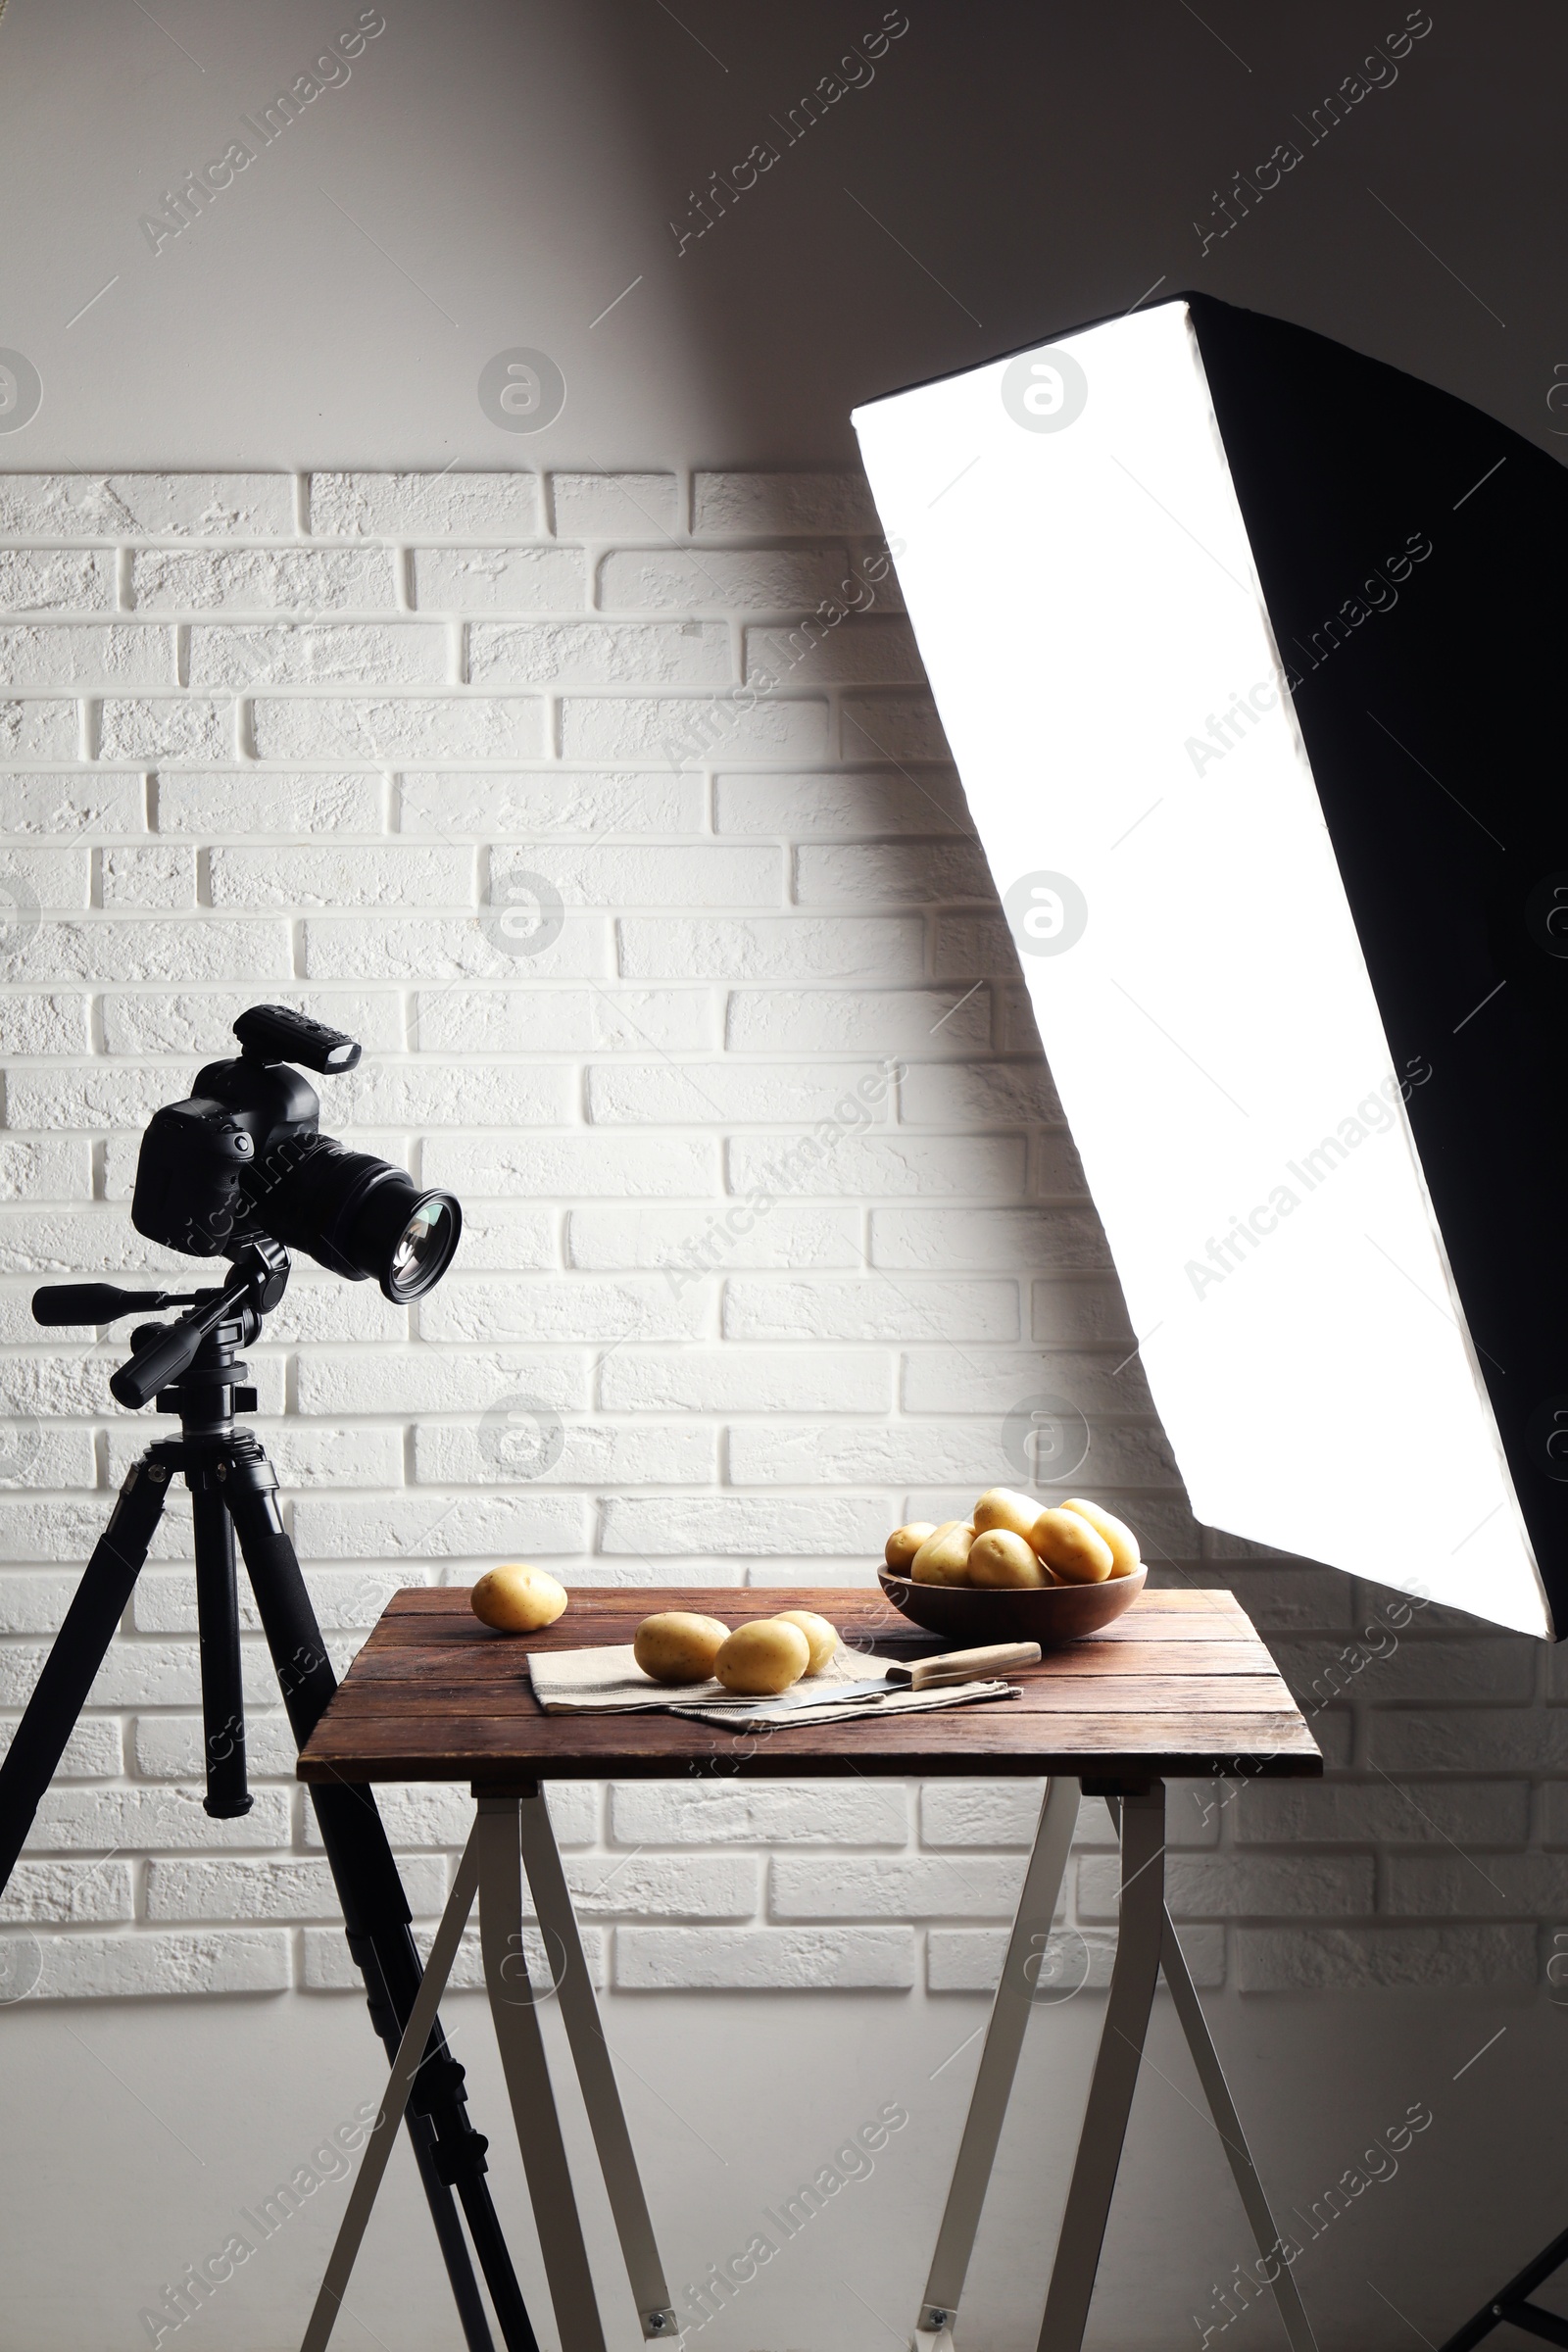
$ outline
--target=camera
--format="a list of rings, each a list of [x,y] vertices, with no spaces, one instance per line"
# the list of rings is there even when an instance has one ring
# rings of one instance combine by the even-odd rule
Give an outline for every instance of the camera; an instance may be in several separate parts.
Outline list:
[[[247,1009],[232,1024],[241,1054],[207,1064],[198,1074],[190,1098],[158,1109],[142,1137],[132,1205],[132,1224],[142,1236],[175,1251],[198,1257],[236,1256],[261,1235],[302,1250],[347,1280],[375,1279],[387,1299],[400,1303],[418,1298],[440,1280],[456,1250],[463,1222],[460,1204],[451,1193],[417,1189],[407,1173],[368,1153],[351,1151],[318,1130],[319,1097],[292,1062],[325,1075],[346,1074],[361,1059],[358,1042],[289,1007],[266,1004]]]

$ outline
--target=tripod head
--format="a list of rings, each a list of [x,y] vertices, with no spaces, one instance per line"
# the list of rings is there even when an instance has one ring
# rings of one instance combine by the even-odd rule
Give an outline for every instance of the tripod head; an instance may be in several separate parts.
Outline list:
[[[110,1284],[45,1285],[35,1291],[31,1303],[34,1319],[44,1325],[104,1324],[133,1310],[188,1305],[189,1311],[168,1325],[149,1326],[136,1334],[132,1355],[112,1375],[109,1386],[118,1402],[137,1410],[190,1370],[207,1336],[223,1321],[248,1311],[258,1320],[279,1302],[287,1284],[291,1262],[281,1243],[260,1235],[237,1254],[229,1281],[220,1289],[187,1294],[122,1291]]]

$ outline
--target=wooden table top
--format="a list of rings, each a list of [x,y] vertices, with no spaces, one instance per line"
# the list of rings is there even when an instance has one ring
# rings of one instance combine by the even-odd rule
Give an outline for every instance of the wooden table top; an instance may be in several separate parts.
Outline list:
[[[298,1759],[304,1782],[466,1781],[492,1791],[540,1779],[604,1778],[1068,1775],[1132,1789],[1163,1777],[1319,1776],[1323,1757],[1248,1615],[1227,1591],[1146,1590],[1124,1615],[1098,1635],[1047,1652],[1040,1665],[1012,1673],[1022,1697],[927,1712],[854,1718],[840,1725],[790,1726],[749,1736],[653,1711],[549,1717],[533,1698],[525,1652],[629,1642],[641,1618],[660,1609],[691,1609],[737,1621],[792,1606],[818,1610],[838,1626],[847,1643],[874,1657],[917,1655],[944,1646],[897,1615],[878,1590],[660,1588],[578,1588],[559,1624],[533,1637],[503,1637],[473,1618],[466,1588],[405,1589],[394,1595]]]

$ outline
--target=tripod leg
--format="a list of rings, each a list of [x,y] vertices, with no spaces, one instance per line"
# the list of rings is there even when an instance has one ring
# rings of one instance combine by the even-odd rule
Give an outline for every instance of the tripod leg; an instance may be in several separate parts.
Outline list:
[[[94,1548],[0,1770],[0,1889],[6,1885],[141,1570],[167,1495],[170,1466],[155,1446],[128,1471],[105,1531]]]
[[[212,1470],[202,1466],[187,1473],[192,1487],[194,1550],[204,1724],[204,1755],[207,1788],[204,1809],[212,1818],[240,1818],[253,1807],[247,1784],[238,1607],[232,1524],[220,1493],[211,1484]]]
[[[467,2119],[463,2068],[451,2057],[438,2019],[432,2028],[406,2118],[467,2340],[473,2352],[489,2352],[490,2336],[450,2194],[456,2188],[509,2352],[539,2350],[484,2179],[486,2141]],[[412,1936],[409,1910],[385,1830],[369,1789],[346,1786],[310,1791],[344,1914],[350,1951],[365,1977],[372,2020],[392,2059],[415,2007],[422,1973]],[[275,1478],[258,1443],[237,1437],[221,1479],[297,1743],[303,1745],[337,1687],[292,1544],[282,1526],[275,1499]]]

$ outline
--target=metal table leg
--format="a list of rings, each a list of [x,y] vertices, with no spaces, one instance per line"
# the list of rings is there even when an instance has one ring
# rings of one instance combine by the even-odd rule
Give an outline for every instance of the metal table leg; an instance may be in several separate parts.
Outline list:
[[[923,2299],[916,2337],[919,2352],[932,2352],[951,2338],[1052,1925],[1078,1815],[1082,1789],[1076,1779],[1059,1778],[1050,1781],[995,2000]]]
[[[1271,2285],[1292,2352],[1318,2352],[1314,2337],[1174,1928],[1164,1894],[1165,1790],[1158,1784],[1142,1796],[1106,1799],[1121,1838],[1121,1917],[1110,1993],[1041,2329],[1038,2352],[1080,2352],[1157,1979],[1162,1970],[1258,2249],[1258,2279]],[[1080,1791],[1077,1781],[1054,1781],[1047,1792],[983,2051],[914,2338],[913,2352],[954,2352],[953,2330],[1029,2014],[1039,1992],[1030,1976],[1031,1959],[1044,1951],[1077,1817]]]
[[[1276,2229],[1267,2197],[1258,2174],[1167,1909],[1164,1914],[1160,1963],[1216,2128],[1258,2248],[1260,2278],[1270,2283],[1291,2352],[1316,2352],[1316,2340],[1299,2297],[1283,2241]]]
[[[1038,2352],[1080,2352],[1158,1973],[1163,1925],[1164,1789],[1158,1783],[1152,1790],[1121,1801],[1121,1898],[1117,1946],[1105,2018],[1058,2241]]]
[[[544,1793],[537,1786],[518,1794],[479,1797],[479,1808],[304,2340],[303,2352],[324,2352],[477,1886],[486,1983],[558,2325],[570,2352],[605,2352],[605,2339],[537,2014],[539,2000],[556,1990],[645,2338],[669,2338],[678,2332]],[[1260,2253],[1260,2276],[1271,2284],[1293,2352],[1315,2352],[1315,2342],[1163,1898],[1164,1790],[1160,1786],[1113,1804],[1121,1838],[1121,1916],[1109,1997],[1037,2352],[1080,2352],[1158,1975],[1162,1968]],[[947,2352],[1071,1842],[1082,1791],[1074,1779],[1050,1783],[990,2022],[921,2310],[917,2352]],[[524,1858],[546,1949],[559,1952],[559,1973],[545,1988],[532,1984],[523,1947],[521,1888]]]
[[[301,2352],[324,2352],[476,1891],[487,1989],[559,2332],[570,2352],[606,2352],[603,2327],[572,2184],[538,2015],[539,2001],[557,1992],[644,2335],[673,2341],[678,2331],[544,1794],[537,1786],[519,1794],[479,1796],[477,1821],[464,1855],[305,2336]],[[523,1941],[521,1893],[523,1852],[546,1950],[559,1953],[559,1972],[536,1985],[529,1973]]]
[[[646,2202],[569,1892],[541,1788],[519,1800],[521,1849],[547,1952],[560,1952],[560,1974],[557,1988],[564,2020],[644,2336],[672,2341],[679,2333]]]
[[[396,2056],[302,2344],[302,2352],[324,2352],[374,2203],[472,1903],[478,1882],[478,1832],[475,1828],[460,1860],[451,1892]]]
[[[537,2013],[540,1990],[530,1981],[522,1936],[518,1797],[480,1796],[477,1827],[481,1941],[488,1993],[559,2333],[569,2352],[605,2352],[605,2339]]]

